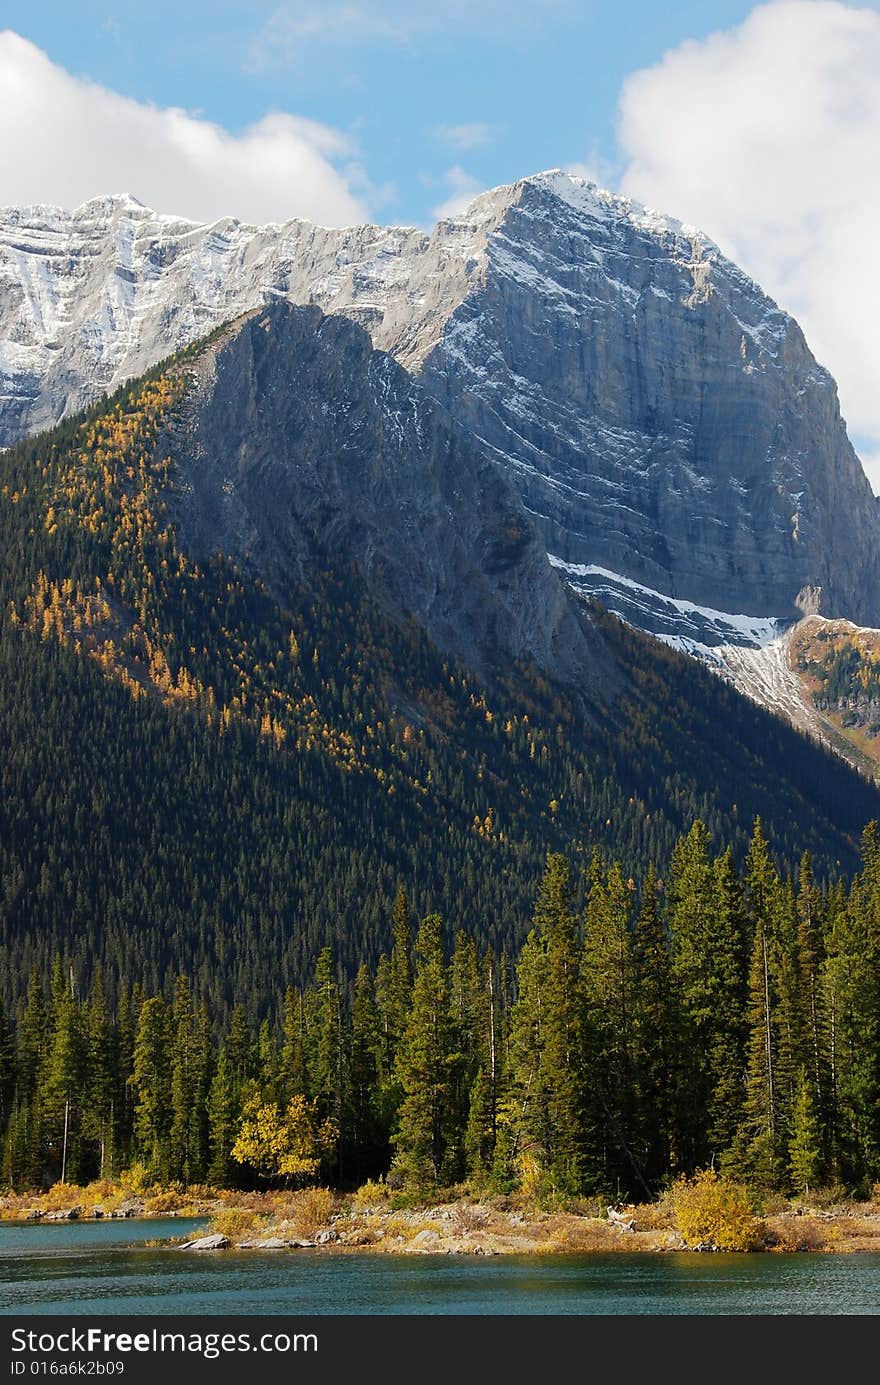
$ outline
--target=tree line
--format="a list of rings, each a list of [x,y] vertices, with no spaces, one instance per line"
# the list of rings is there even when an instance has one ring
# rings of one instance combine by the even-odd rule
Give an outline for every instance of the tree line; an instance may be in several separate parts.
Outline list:
[[[880,839],[874,824],[864,833],[861,869],[848,886],[819,886],[805,854],[796,879],[780,876],[758,821],[741,871],[729,850],[715,855],[708,830],[699,820],[676,843],[662,878],[650,866],[638,882],[596,850],[582,882],[561,853],[549,854],[527,938],[515,960],[460,931],[450,940],[441,916],[430,914],[417,927],[402,889],[391,908],[391,948],[351,976],[322,948],[308,985],[288,988],[280,1005],[234,1006],[223,1022],[184,975],[163,995],[125,988],[111,1010],[99,970],[88,983],[60,956],[47,979],[34,969],[23,1010],[14,1023],[0,1015],[0,1105],[3,1182],[19,1189],[112,1176],[138,1162],[149,1180],[249,1187],[314,1178],[343,1187],[384,1175],[395,1186],[422,1190],[461,1183],[500,1190],[647,1198],[679,1174],[714,1165],[755,1186],[800,1192],[828,1182],[863,1190],[880,1178]]]

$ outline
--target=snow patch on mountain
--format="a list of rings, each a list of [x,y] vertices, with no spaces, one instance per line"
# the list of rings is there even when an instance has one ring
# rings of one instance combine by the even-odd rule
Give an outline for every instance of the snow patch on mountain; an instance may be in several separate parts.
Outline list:
[[[627,577],[594,564],[569,564],[551,553],[550,563],[564,573],[569,585],[579,594],[596,598],[609,610],[641,629],[649,631],[673,647],[701,658],[721,660],[721,650],[732,646],[760,649],[776,641],[780,631],[780,622],[773,618],[721,611],[663,593]]]

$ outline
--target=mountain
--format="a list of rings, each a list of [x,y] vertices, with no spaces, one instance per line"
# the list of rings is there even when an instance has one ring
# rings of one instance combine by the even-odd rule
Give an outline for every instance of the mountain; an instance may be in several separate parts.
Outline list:
[[[298,221],[258,228],[227,219],[208,227],[153,213],[127,197],[99,198],[70,213],[51,208],[7,209],[0,219],[0,444],[45,427],[216,325],[278,296],[350,317],[433,394],[470,444],[497,463],[523,501],[550,556],[576,590],[594,595],[626,619],[685,648],[763,644],[805,609],[863,624],[880,623],[880,515],[846,434],[832,377],[811,356],[798,325],[698,232],[571,176],[552,171],[482,195],[462,217],[442,221],[429,235],[412,228],[320,228]]]
[[[549,561],[536,527],[505,477],[394,358],[373,348],[369,334],[354,322],[280,302],[247,316],[200,355],[190,374],[184,418],[170,440],[184,500],[178,508],[182,539],[193,556],[206,560],[217,550],[248,565],[283,601],[332,555],[344,554],[356,567],[375,601],[399,618],[414,618],[437,645],[489,680],[498,665],[530,658],[547,674],[598,699],[614,672],[588,617]]]
[[[664,859],[695,816],[741,857],[758,813],[782,861],[792,866],[806,847],[826,878],[855,867],[860,829],[880,811],[880,794],[845,765],[746,700],[692,660],[631,629],[566,588],[505,474],[468,446],[432,393],[374,345],[357,323],[281,302],[251,312],[51,432],[11,446],[0,462],[0,969],[8,1000],[16,1005],[32,963],[47,967],[58,950],[84,973],[101,961],[111,993],[135,979],[160,990],[178,970],[188,971],[219,1013],[234,993],[258,1012],[266,994],[302,980],[321,945],[330,944],[347,970],[387,946],[390,902],[402,882],[422,912],[436,910],[500,952],[520,942],[548,848],[585,863],[596,845],[621,858],[628,874]]]

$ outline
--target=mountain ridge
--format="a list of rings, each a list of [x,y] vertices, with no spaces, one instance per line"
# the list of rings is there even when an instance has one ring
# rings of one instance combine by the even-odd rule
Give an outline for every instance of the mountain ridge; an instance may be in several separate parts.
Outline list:
[[[126,194],[94,199],[71,213],[40,207],[0,212],[0,444],[47,424],[222,322],[281,298],[352,319],[435,399],[467,455],[488,458],[505,478],[554,566],[576,594],[595,598],[633,625],[690,652],[725,663],[725,650],[765,646],[809,610],[870,625],[880,623],[880,512],[842,425],[833,379],[811,356],[798,326],[699,231],[556,169],[483,193],[463,215],[443,220],[429,232],[412,227],[321,228],[298,220],[256,228],[227,217],[208,225],[151,211]]]

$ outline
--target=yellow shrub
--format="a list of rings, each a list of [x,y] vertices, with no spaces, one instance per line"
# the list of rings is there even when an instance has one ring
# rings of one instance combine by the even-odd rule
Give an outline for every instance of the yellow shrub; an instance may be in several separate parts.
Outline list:
[[[673,1184],[671,1199],[676,1225],[687,1246],[711,1245],[720,1250],[739,1251],[750,1249],[759,1243],[762,1229],[760,1221],[752,1214],[747,1189],[741,1185],[718,1177],[713,1169],[697,1171],[693,1179],[680,1178]]]
[[[128,1200],[125,1195],[120,1189],[100,1198],[97,1204],[101,1209],[105,1216],[116,1210]]]
[[[306,1238],[311,1238],[328,1225],[333,1209],[333,1196],[329,1188],[309,1187],[294,1193],[289,1202],[289,1215],[298,1233]]]
[[[44,1194],[41,1204],[45,1210],[59,1210],[68,1209],[79,1205],[82,1200],[83,1189],[73,1184],[57,1182]]]
[[[357,1189],[353,1196],[353,1206],[358,1210],[387,1204],[389,1200],[389,1192],[384,1180],[368,1180]]]
[[[120,1172],[120,1183],[124,1192],[130,1196],[139,1196],[145,1193],[153,1184],[145,1164],[137,1162]]]
[[[144,1209],[146,1214],[160,1216],[169,1212],[179,1210],[183,1201],[183,1197],[180,1191],[165,1188],[158,1191],[147,1198]]]
[[[92,1181],[82,1189],[84,1200],[90,1204],[100,1204],[106,1199],[118,1194],[118,1187],[108,1179],[98,1179]]]
[[[266,1225],[266,1219],[260,1216],[250,1209],[238,1207],[225,1207],[215,1212],[210,1224],[210,1232],[223,1235],[234,1241],[262,1232]]]
[[[543,1181],[543,1172],[539,1161],[530,1151],[523,1151],[519,1157],[520,1181],[520,1190],[524,1198],[528,1200],[537,1197]]]

